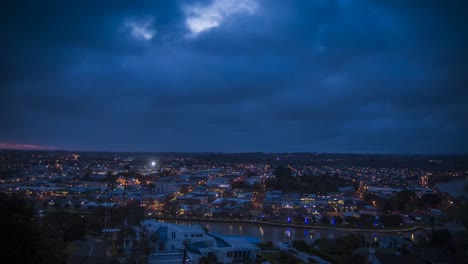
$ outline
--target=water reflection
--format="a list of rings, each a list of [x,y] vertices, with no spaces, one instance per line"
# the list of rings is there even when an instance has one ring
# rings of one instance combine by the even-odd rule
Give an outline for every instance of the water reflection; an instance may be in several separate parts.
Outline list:
[[[348,231],[330,230],[307,228],[291,227],[273,226],[260,223],[233,223],[211,222],[181,221],[173,220],[167,220],[165,221],[180,224],[196,224],[207,229],[212,232],[218,232],[224,235],[231,236],[247,236],[259,238],[260,242],[277,241],[281,241],[304,240],[310,243],[315,241],[316,239],[323,238],[335,239],[342,235],[349,233]],[[373,233],[363,233],[355,232],[356,234],[364,236],[367,241],[373,241],[378,238],[376,234],[375,238]],[[379,233],[379,236],[401,236],[401,234],[391,233]],[[407,237],[414,239],[414,235],[408,232]]]

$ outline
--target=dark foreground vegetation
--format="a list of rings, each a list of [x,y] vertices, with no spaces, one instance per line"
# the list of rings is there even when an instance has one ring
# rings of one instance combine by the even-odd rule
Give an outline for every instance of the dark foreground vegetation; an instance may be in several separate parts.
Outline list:
[[[104,224],[105,208],[100,208],[88,214],[80,214],[69,212],[62,210],[44,212],[35,204],[19,193],[13,194],[0,193],[0,225],[3,230],[0,239],[1,240],[0,255],[4,260],[8,259],[13,263],[19,263],[26,264],[30,263],[41,264],[45,264],[66,263],[69,254],[67,247],[70,242],[77,240],[83,240],[88,236],[101,237]],[[121,208],[111,210],[110,214],[112,217],[109,226],[114,227],[121,227],[124,222],[129,226],[137,224],[143,217],[143,213],[140,207],[130,204]],[[99,263],[109,263],[111,260],[104,259]]]

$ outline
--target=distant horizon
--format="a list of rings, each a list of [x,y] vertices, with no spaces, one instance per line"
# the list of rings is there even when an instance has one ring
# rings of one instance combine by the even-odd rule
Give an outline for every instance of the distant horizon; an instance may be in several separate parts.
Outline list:
[[[468,153],[403,153],[381,152],[334,152],[312,151],[239,151],[235,152],[225,151],[169,151],[127,150],[77,150],[61,148],[56,148],[52,149],[47,147],[42,149],[43,148],[32,148],[28,149],[22,148],[2,148],[2,143],[0,143],[0,151],[17,151],[32,152],[36,151],[47,152],[59,152],[82,153],[130,153],[128,154],[137,153],[154,153],[163,154],[167,153],[186,154],[307,154],[340,155],[383,155],[406,156],[467,156]],[[32,146],[39,146],[37,145],[32,145],[26,144]]]

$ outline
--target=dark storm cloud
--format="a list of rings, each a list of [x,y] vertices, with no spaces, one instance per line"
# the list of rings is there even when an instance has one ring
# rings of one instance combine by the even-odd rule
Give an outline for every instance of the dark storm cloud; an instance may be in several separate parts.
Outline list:
[[[76,62],[75,51],[81,49],[99,50],[104,53],[136,52],[142,48],[131,44],[131,39],[125,37],[125,33],[122,27],[123,18],[131,17],[142,17],[153,14],[155,22],[162,25],[160,30],[164,31],[168,25],[175,25],[180,15],[175,1],[157,1],[140,1],[138,6],[131,5],[129,1],[8,1],[2,8],[1,28],[2,34],[1,54],[3,59],[1,70],[9,74],[2,75],[1,80],[27,77],[37,75],[36,73],[47,74],[49,70],[58,70],[53,68],[67,67]]]
[[[57,146],[73,149],[176,151],[289,151],[443,153],[466,152],[468,146],[464,135],[468,133],[467,85],[467,33],[463,26],[466,21],[462,10],[466,10],[466,1],[335,1],[304,1],[299,4],[288,1],[262,1],[258,0],[230,1],[205,1],[11,1],[1,12],[0,111],[0,120],[5,128],[0,131],[0,142]]]

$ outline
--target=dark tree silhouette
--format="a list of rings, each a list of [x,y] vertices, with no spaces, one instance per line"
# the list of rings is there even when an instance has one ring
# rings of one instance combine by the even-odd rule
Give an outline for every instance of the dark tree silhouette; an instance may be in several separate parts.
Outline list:
[[[403,219],[401,215],[383,215],[379,217],[379,222],[383,224],[386,227],[395,227],[400,226],[400,225],[403,221]]]
[[[2,260],[8,260],[13,263],[36,263],[40,264],[45,263],[64,263],[65,258],[62,252],[65,246],[62,240],[63,231],[50,224],[36,219],[34,215],[34,206],[27,200],[23,196],[15,194],[12,195],[0,193],[0,225],[3,229],[2,234],[0,237],[1,242],[0,253]]]
[[[74,240],[78,240],[83,239],[86,234],[86,224],[83,218],[76,214],[64,212],[52,212],[45,216],[43,221],[54,226],[63,232],[63,240],[66,244]]]

